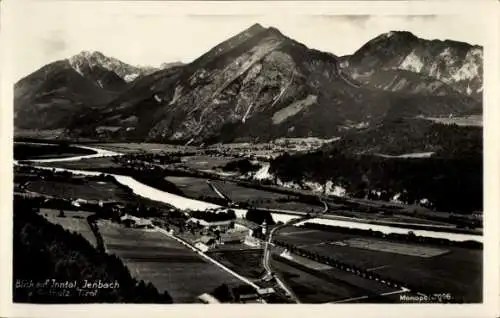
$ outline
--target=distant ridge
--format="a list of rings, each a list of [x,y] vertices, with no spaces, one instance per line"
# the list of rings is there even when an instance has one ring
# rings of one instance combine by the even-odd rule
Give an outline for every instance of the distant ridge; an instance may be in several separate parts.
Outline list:
[[[448,116],[481,111],[482,75],[482,48],[458,42],[423,40],[406,31],[391,31],[378,36],[364,45],[352,55],[339,57],[334,54],[309,48],[285,35],[275,28],[255,24],[217,45],[190,63],[165,63],[158,69],[143,69],[132,66],[98,52],[83,52],[58,64],[72,78],[54,83],[49,96],[44,95],[47,87],[43,77],[33,74],[40,86],[25,85],[34,81],[30,80],[17,85],[17,110],[19,114],[29,109],[31,115],[41,111],[44,125],[31,120],[27,126],[21,116],[16,117],[17,126],[59,127],[64,128],[72,135],[98,136],[99,127],[115,127],[105,138],[182,143],[203,143],[237,141],[263,141],[283,137],[309,137],[334,138],[350,130],[379,124],[388,118],[402,118],[420,116]],[[50,119],[60,113],[72,118],[63,122]],[[67,99],[64,107],[54,107],[53,100]],[[25,105],[40,105],[39,96],[46,96],[41,105],[53,105],[39,108]],[[25,96],[37,96],[34,102]],[[82,87],[88,87],[84,92],[80,92]]]

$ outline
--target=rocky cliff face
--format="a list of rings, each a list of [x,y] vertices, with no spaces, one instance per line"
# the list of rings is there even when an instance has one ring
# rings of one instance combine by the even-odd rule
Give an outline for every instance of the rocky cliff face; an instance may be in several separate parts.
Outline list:
[[[68,60],[72,68],[84,77],[96,77],[93,73],[97,73],[97,78],[95,80],[98,86],[102,86],[102,74],[108,74],[106,75],[120,78],[123,82],[127,83],[131,82],[137,78],[157,71],[157,69],[152,67],[138,67],[123,62],[115,58],[106,56],[100,52],[96,51],[83,51],[78,54],[71,57]]]
[[[192,63],[167,71],[158,72],[137,81],[131,89],[111,103],[104,112],[81,118],[94,125],[126,125],[136,138],[144,138],[148,140],[175,142],[210,142],[267,140],[279,137],[330,137],[339,135],[342,131],[375,123],[387,116],[441,115],[478,106],[460,101],[458,96],[442,96],[452,89],[447,86],[434,88],[438,94],[401,96],[382,91],[377,86],[360,84],[340,68],[339,58],[332,54],[313,50],[283,35],[276,29],[254,25],[210,50]],[[130,117],[135,119],[132,124]]]
[[[83,131],[91,135],[101,127],[113,126],[119,129],[121,138],[165,142],[194,143],[241,141],[264,141],[281,137],[315,137],[332,138],[351,130],[378,124],[387,118],[458,114],[482,109],[480,103],[460,92],[460,82],[449,84],[426,73],[428,56],[437,49],[418,43],[428,43],[407,33],[384,35],[368,43],[352,56],[339,58],[333,54],[314,50],[284,35],[275,28],[265,28],[256,24],[216,46],[191,63],[172,65],[164,69],[145,73],[127,84],[127,76],[138,70],[97,53],[83,53],[66,61],[57,62],[56,73],[64,70],[65,76],[61,81],[53,74],[42,76],[43,72],[38,71],[28,77],[41,85],[30,88],[19,82],[16,88],[17,94],[31,96],[25,100],[24,105],[39,104],[40,91],[46,95],[48,82],[53,84],[58,94],[45,98],[47,115],[60,100],[64,100],[64,113],[75,115],[65,122],[71,133],[78,135]],[[452,72],[446,66],[438,67],[440,76],[454,78]],[[411,53],[419,56],[423,64],[407,61]],[[467,52],[462,59],[449,64],[462,69]],[[457,45],[461,50],[468,45]],[[85,105],[75,110],[75,105]]]
[[[96,105],[105,104],[111,100],[113,93],[98,86],[93,79],[87,78],[76,72],[67,60],[55,62],[45,66],[16,83],[14,89],[14,122],[16,127],[28,129],[41,129],[60,128],[67,124],[67,119],[76,113],[92,105]],[[108,83],[108,77],[104,76],[102,81]],[[109,84],[115,79],[109,76]]]
[[[286,123],[288,132],[293,135],[296,128],[292,121],[307,114],[311,116],[323,108],[328,92],[321,89],[327,85],[343,87],[347,85],[337,76],[337,62],[334,56],[314,51],[284,36],[276,29],[265,29],[259,26],[255,26],[216,47],[187,67],[172,89],[159,96],[165,105],[157,113],[157,118],[161,118],[149,131],[148,136],[152,138],[165,138],[173,140],[201,140],[218,137],[223,129],[226,135],[239,134],[235,132],[245,126],[249,135],[255,137],[266,137],[264,131],[260,129],[265,126],[270,135],[279,127]],[[303,134],[313,133],[325,128],[319,120],[315,126],[298,133]],[[330,116],[333,122],[337,118],[342,121],[342,110],[335,114],[332,109]]]
[[[153,72],[154,68],[140,68],[129,65],[114,58],[107,57],[99,52],[89,52],[85,51],[67,59],[54,62],[43,67],[17,82],[14,88],[15,94],[14,106],[15,124],[17,128],[38,129],[63,128],[72,116],[89,108],[106,105],[122,92],[134,78]]]
[[[405,83],[401,83],[401,76],[407,76],[408,72],[421,75],[427,83],[428,87],[433,93],[437,86],[441,87],[438,91],[442,92],[443,83],[460,93],[481,100],[483,88],[483,49],[479,46],[474,46],[466,43],[447,40],[443,41],[420,39],[409,32],[393,31],[381,35],[368,42],[351,56],[343,57],[343,69],[356,79],[365,83],[379,80],[381,71],[386,77],[390,74],[394,80],[386,89],[393,90],[405,89]],[[414,77],[409,86],[421,80]],[[429,82],[428,79],[434,79],[434,83]],[[427,91],[424,87],[420,87],[422,91]],[[385,82],[390,82],[387,77]],[[406,71],[401,73],[396,71]],[[387,71],[391,71],[388,75]]]

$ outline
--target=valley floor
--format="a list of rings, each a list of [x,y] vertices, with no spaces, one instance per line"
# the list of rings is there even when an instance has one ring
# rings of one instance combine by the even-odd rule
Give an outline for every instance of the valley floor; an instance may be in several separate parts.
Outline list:
[[[450,294],[456,302],[481,302],[482,250],[470,248],[434,246],[422,244],[394,242],[389,239],[378,239],[360,234],[351,234],[292,226],[281,229],[275,236],[276,240],[316,254],[317,261],[279,247],[273,247],[270,265],[286,282],[303,303],[346,302],[399,302],[400,288],[356,275],[343,269],[335,268],[317,260],[324,256],[337,258],[362,270],[407,283],[419,291]],[[196,297],[203,293],[209,293],[221,285],[235,286],[242,285],[241,281],[171,238],[152,228],[131,228],[102,217],[96,224],[106,252],[117,256],[122,259],[134,277],[154,284],[160,291],[168,290],[175,302],[182,303],[194,302]],[[110,182],[87,180],[80,183],[70,179],[65,181],[45,179],[38,179],[36,173],[31,176],[18,174],[17,178],[30,180],[27,184],[18,179],[17,188],[24,184],[24,191],[52,198],[95,200],[113,199],[118,202],[133,203],[138,197]],[[237,180],[219,178],[212,182],[239,203],[257,205],[261,208],[296,209],[303,212],[316,213],[323,209],[321,205],[301,201],[297,193],[284,188],[275,190],[239,184]],[[247,248],[242,242],[245,237],[243,233],[240,243],[228,244],[209,248],[208,255],[230,269],[264,287],[268,284],[261,280],[264,269],[262,265],[262,248]],[[39,212],[49,221],[81,235],[95,246],[99,238],[93,235],[86,218],[92,212],[68,211],[61,215],[59,209],[46,208]],[[206,182],[209,178],[203,177],[170,175],[164,178],[190,197],[218,198]],[[144,218],[160,222],[174,222],[169,227],[175,229],[176,235],[194,245],[201,237],[201,232],[177,231],[186,224],[184,219],[169,219],[174,208],[145,200],[140,204],[156,206],[158,215]],[[392,214],[388,215],[351,211],[337,202],[330,205],[336,209],[328,213],[340,215],[346,214],[374,220],[391,220],[417,222],[418,216]],[[118,164],[107,158],[93,158],[75,161],[44,163],[40,165],[75,169],[109,168]],[[194,156],[195,167],[200,167],[199,162],[211,162],[207,159]],[[377,208],[378,201],[358,201]],[[212,160],[217,163],[208,168],[215,168],[220,160]]]

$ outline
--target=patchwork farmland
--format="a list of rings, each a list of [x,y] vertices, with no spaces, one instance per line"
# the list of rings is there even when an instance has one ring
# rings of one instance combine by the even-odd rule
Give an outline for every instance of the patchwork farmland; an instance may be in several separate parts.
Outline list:
[[[240,186],[233,182],[212,181],[216,186],[224,192],[230,194],[231,199],[240,202],[245,202],[250,200],[254,200],[257,198],[261,200],[275,200],[281,198],[288,198],[284,195]],[[204,196],[217,197],[217,195],[210,187],[207,183],[207,179],[203,178],[189,177],[179,177],[167,176],[166,180],[173,183],[187,195],[192,197],[197,196]]]
[[[247,249],[245,250],[223,251],[219,251],[215,250],[208,253],[208,255],[219,261],[224,265],[243,276],[252,279],[256,279],[262,276],[264,269],[262,263],[263,249]]]
[[[481,301],[482,295],[482,250],[464,248],[452,246],[442,247],[397,242],[395,243],[369,237],[361,237],[348,234],[323,231],[314,229],[287,227],[276,235],[276,239],[303,249],[347,263],[397,281],[404,282],[413,287],[418,291],[429,293],[450,293],[456,302],[474,302]]]
[[[45,195],[69,199],[74,199],[79,198],[87,200],[122,200],[126,198],[130,198],[130,195],[124,190],[111,182],[105,181],[82,181],[79,183],[73,182],[36,180],[34,181],[30,181],[26,188],[29,191],[39,193]]]
[[[160,291],[167,290],[172,297],[175,303],[191,303],[200,295],[207,292],[211,292],[217,287],[223,284],[233,286],[243,284],[240,280],[213,264],[206,261],[196,254],[179,243],[160,233],[153,230],[126,228],[118,224],[103,220],[99,220],[98,225],[107,252],[116,255],[121,258],[134,276],[140,279],[153,283]]]
[[[303,303],[319,303],[342,302],[346,301],[353,302],[368,301],[375,302],[378,300],[390,301],[399,294],[400,288],[390,287],[375,281],[364,279],[355,275],[330,267],[320,267],[314,266],[308,261],[304,262],[299,259],[295,259],[291,260],[274,254],[271,264],[273,269],[275,269]]]

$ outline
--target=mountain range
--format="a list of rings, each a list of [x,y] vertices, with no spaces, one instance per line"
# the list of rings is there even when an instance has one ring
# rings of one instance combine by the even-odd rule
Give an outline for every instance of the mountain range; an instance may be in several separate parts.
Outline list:
[[[435,40],[430,41],[418,38],[410,32],[402,31],[393,31],[381,35],[365,44],[352,55],[343,57],[343,69],[356,79],[364,83],[371,83],[378,87],[388,88],[395,90],[407,88],[407,83],[412,81],[406,75],[417,74],[432,81],[427,85],[434,93],[447,94],[447,88],[451,88],[463,94],[481,99],[483,87],[482,77],[483,71],[483,51],[482,47],[461,42],[447,40],[443,41]],[[400,76],[393,76],[396,70]]]
[[[256,24],[214,47],[189,64],[169,63],[158,69],[132,66],[97,52],[83,52],[71,58],[49,64],[20,80],[15,86],[15,127],[34,129],[65,128],[68,135],[130,140],[188,143],[204,143],[242,141],[263,141],[281,137],[334,137],[348,131],[379,125],[397,118],[458,115],[482,112],[482,48],[460,42],[421,39],[408,32],[392,31],[371,40],[350,56],[339,56],[309,48],[282,33],[277,29]]]

